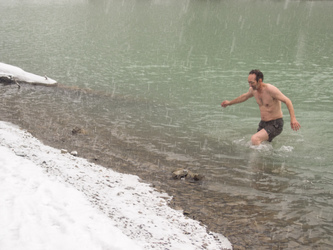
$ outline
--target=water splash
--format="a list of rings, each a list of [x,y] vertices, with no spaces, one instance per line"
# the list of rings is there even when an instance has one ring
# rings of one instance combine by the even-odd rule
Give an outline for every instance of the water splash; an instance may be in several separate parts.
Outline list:
[[[277,151],[282,152],[292,152],[294,149],[294,147],[290,146],[286,146],[285,145],[281,146],[281,148]]]

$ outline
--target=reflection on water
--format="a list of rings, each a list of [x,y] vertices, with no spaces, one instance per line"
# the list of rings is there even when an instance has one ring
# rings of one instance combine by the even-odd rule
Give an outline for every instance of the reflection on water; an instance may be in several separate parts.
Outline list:
[[[332,2],[326,1],[122,1],[89,1],[71,0],[54,3],[50,1],[1,1],[0,15],[4,18],[0,30],[2,49],[1,60],[40,75],[47,74],[62,84],[57,88],[47,88],[25,85],[19,90],[14,86],[0,86],[1,103],[0,107],[1,119],[12,121],[31,131],[45,142],[54,146],[76,150],[84,157],[119,171],[137,174],[144,180],[174,196],[172,206],[186,210],[189,215],[209,225],[210,229],[226,235],[236,248],[332,248],[332,191],[332,114],[333,110],[331,80],[333,76],[332,63]],[[282,134],[272,142],[253,148],[249,142],[258,125],[259,119],[258,108],[254,100],[223,109],[219,106],[222,100],[231,99],[248,90],[247,75],[252,68],[259,68],[265,73],[265,80],[275,85],[293,101],[297,117],[303,128],[297,133],[290,130],[287,108],[283,105],[286,126]],[[175,181],[170,178],[170,172],[178,167],[187,168],[206,177],[199,183]],[[87,134],[73,135],[71,131],[78,126],[86,130]]]

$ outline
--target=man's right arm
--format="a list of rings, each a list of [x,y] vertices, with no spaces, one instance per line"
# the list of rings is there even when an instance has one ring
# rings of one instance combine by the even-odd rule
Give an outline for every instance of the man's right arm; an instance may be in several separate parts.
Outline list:
[[[226,100],[221,103],[221,106],[225,108],[225,107],[235,104],[243,102],[247,100],[251,97],[253,97],[252,88],[250,88],[248,92],[243,94],[236,98],[231,101]]]

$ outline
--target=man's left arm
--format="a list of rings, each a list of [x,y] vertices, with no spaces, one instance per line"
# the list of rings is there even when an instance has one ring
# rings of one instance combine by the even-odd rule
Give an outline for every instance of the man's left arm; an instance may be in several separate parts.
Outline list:
[[[283,94],[279,89],[273,86],[272,85],[271,93],[273,97],[282,102],[285,103],[288,109],[290,116],[290,121],[291,127],[294,131],[298,131],[300,128],[301,127],[299,123],[296,119],[294,110],[293,105],[290,99]]]

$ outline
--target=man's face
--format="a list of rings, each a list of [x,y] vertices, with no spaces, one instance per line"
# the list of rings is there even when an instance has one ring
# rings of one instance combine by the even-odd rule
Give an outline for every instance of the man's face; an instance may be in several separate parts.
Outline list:
[[[258,86],[258,82],[256,80],[256,75],[254,74],[250,74],[248,77],[248,81],[249,85],[253,90],[257,90]]]

